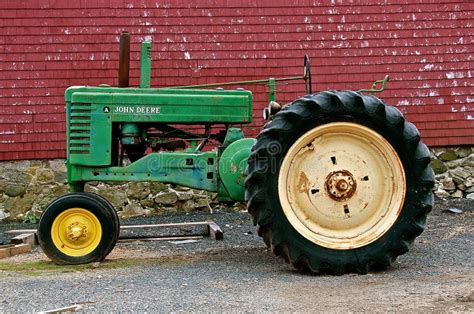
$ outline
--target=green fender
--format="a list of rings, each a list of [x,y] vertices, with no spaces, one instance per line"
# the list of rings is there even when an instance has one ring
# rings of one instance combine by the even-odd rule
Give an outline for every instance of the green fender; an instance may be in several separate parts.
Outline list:
[[[225,189],[231,200],[240,201],[244,201],[245,183],[245,172],[247,165],[247,160],[251,151],[252,146],[256,143],[256,139],[250,138],[243,138],[232,143],[227,147],[226,147],[219,160],[219,168],[218,168],[220,180],[223,189]]]

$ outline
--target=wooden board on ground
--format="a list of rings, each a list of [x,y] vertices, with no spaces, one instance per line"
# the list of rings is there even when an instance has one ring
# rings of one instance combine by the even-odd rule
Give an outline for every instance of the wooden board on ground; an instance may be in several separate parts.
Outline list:
[[[29,244],[32,246],[36,245],[37,244],[36,237],[35,233],[24,233],[14,237],[11,239],[11,243],[16,244],[23,244],[21,243]]]
[[[29,244],[24,244],[12,245],[14,244],[0,247],[0,258],[4,258],[17,255],[19,254],[31,252],[33,247]]]
[[[210,237],[214,240],[223,240],[223,233],[220,227],[213,221],[208,221],[208,230]]]
[[[80,311],[84,308],[81,306],[76,304],[74,305],[65,307],[49,310],[41,311],[37,313],[39,314],[43,314],[60,313],[68,313],[73,312]]]
[[[191,240],[200,240],[204,238],[203,236],[178,236],[174,237],[167,237],[147,238],[139,238],[123,239],[119,239],[119,242],[124,242],[143,241],[172,241]]]
[[[120,227],[120,232],[119,239],[148,238],[174,237],[181,236],[204,236],[208,235],[207,228],[207,222],[191,222],[189,223],[179,223],[157,224],[129,225],[125,225]]]
[[[14,246],[13,244],[8,244],[6,245],[1,245],[0,248],[0,259],[8,257],[12,256],[10,254],[10,248]]]
[[[170,223],[168,224],[157,224],[131,225],[121,226],[121,229],[119,239],[142,239],[149,238],[159,240],[166,238],[172,238],[176,237],[187,238],[191,238],[197,236],[208,236],[215,240],[223,240],[223,233],[219,226],[213,221],[205,221],[203,222]]]
[[[214,240],[223,240],[223,233],[219,226],[213,221],[202,221],[200,222],[172,223],[168,224],[126,225],[120,227],[120,232],[119,239],[133,239],[154,238],[177,237],[208,236],[209,236]],[[15,230],[5,231],[5,234],[14,235],[19,235],[32,233],[37,237],[37,229],[21,229],[19,230]]]
[[[16,229],[14,230],[9,230],[4,232],[4,234],[11,235],[13,236],[23,234],[32,233],[36,234],[37,233],[37,229]]]

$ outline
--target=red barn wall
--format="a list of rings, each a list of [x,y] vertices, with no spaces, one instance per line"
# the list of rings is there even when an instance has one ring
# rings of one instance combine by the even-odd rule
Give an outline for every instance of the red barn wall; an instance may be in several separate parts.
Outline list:
[[[132,34],[132,85],[138,85],[138,60],[139,42],[145,38],[153,40],[152,86],[180,85],[301,75],[303,55],[308,54],[312,60],[314,89],[364,89],[388,73],[391,78],[388,89],[380,95],[387,103],[397,106],[421,131],[425,142],[431,146],[474,144],[473,46],[473,17],[474,5],[471,1],[439,0],[384,0],[338,1],[308,0],[291,1],[275,0],[189,1],[179,0],[157,1],[93,0],[20,0],[0,1],[0,160],[65,157],[65,120],[63,92],[70,85],[117,84],[118,44],[120,31],[127,30]],[[261,110],[266,104],[265,87],[255,87],[254,92],[255,122],[244,129],[248,136],[255,136],[262,127]],[[281,86],[277,98],[280,103],[290,102],[304,93],[303,84],[299,82]]]

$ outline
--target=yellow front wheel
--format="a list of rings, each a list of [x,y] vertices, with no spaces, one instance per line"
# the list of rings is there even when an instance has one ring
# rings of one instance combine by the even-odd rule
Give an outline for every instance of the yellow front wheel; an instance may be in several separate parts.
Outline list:
[[[119,228],[119,224],[117,214],[111,205],[105,200],[97,195],[89,193],[72,193],[63,196],[55,200],[45,209],[39,223],[38,234],[40,244],[45,254],[57,264],[80,264],[93,262],[103,260],[115,245],[118,238]]]
[[[72,208],[64,211],[56,217],[51,228],[51,238],[56,248],[62,253],[71,256],[81,256],[92,253],[99,245],[102,234],[102,227],[97,217],[91,212],[82,208]]]

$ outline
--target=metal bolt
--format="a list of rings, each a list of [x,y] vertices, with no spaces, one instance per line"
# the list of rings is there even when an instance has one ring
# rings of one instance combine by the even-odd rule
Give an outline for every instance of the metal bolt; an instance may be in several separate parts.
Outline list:
[[[338,181],[336,185],[336,188],[341,191],[346,191],[348,188],[348,183],[344,180],[342,179]]]

